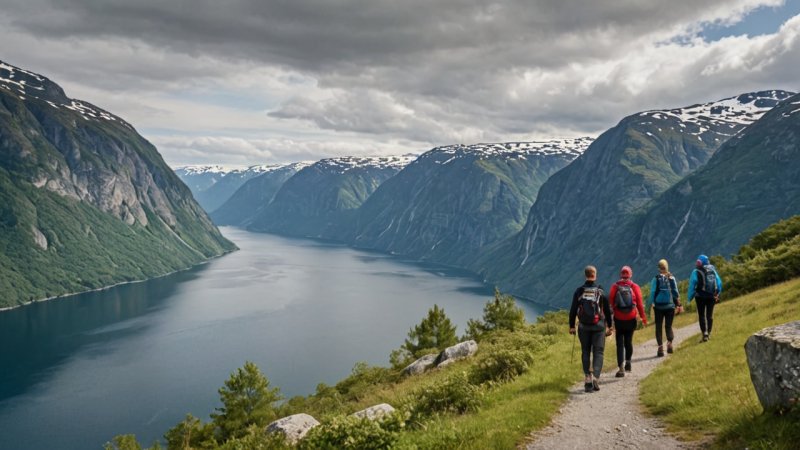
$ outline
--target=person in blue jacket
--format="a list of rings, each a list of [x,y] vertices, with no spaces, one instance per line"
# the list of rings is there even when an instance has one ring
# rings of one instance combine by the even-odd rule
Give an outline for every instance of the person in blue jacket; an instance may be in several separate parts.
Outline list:
[[[646,303],[645,310],[649,317],[652,306],[655,312],[655,317],[656,329],[655,334],[658,347],[656,357],[664,357],[662,330],[665,324],[666,329],[667,347],[667,353],[673,354],[673,341],[674,337],[673,328],[673,324],[674,316],[681,313],[683,310],[681,303],[676,279],[669,271],[669,266],[667,260],[661,259],[658,263],[659,272],[651,281],[650,295]]]
[[[699,319],[699,324],[703,335],[702,342],[708,341],[712,329],[713,321],[713,312],[715,304],[719,302],[719,296],[722,292],[722,280],[717,272],[715,267],[711,265],[707,256],[701,253],[696,262],[696,267],[690,276],[687,297],[689,304],[693,298],[697,299],[697,308]]]

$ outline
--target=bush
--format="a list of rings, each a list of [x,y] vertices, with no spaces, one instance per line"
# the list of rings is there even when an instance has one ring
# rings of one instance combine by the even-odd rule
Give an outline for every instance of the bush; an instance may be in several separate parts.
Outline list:
[[[499,290],[495,287],[494,299],[486,303],[483,310],[483,320],[478,320],[470,319],[467,324],[467,329],[466,338],[480,341],[486,333],[503,330],[510,331],[516,331],[525,328],[526,324],[523,310],[516,306],[515,300],[512,296],[501,294]]]
[[[473,383],[480,384],[488,382],[499,382],[499,383],[511,381],[520,375],[527,372],[530,368],[534,360],[532,351],[524,349],[501,348],[482,354],[473,368],[470,373],[470,378]]]
[[[405,426],[406,413],[396,412],[377,420],[372,420],[350,416],[339,416],[334,418],[329,422],[312,429],[300,443],[298,447],[302,449],[384,449],[392,447],[399,437],[401,431]]]
[[[461,414],[479,409],[482,393],[477,386],[470,384],[466,372],[460,372],[451,375],[430,385],[417,390],[412,394],[411,407],[411,420],[418,423],[423,419],[439,413],[454,413]]]
[[[219,450],[289,450],[293,448],[286,441],[283,433],[266,433],[263,428],[253,425],[248,428],[243,436],[227,441],[223,446],[215,447]],[[188,449],[193,449],[199,447],[181,447]]]

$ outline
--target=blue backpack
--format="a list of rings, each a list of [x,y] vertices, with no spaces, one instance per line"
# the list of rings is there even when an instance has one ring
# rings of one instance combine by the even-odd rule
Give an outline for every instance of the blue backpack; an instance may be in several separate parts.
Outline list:
[[[713,265],[709,265],[702,266],[702,269],[695,269],[698,273],[697,296],[703,298],[713,298],[718,294],[717,277],[716,270]]]
[[[672,291],[670,283],[670,279],[668,275],[664,274],[658,274],[656,277],[656,292],[654,304],[659,305],[668,305],[673,302],[672,295]]]

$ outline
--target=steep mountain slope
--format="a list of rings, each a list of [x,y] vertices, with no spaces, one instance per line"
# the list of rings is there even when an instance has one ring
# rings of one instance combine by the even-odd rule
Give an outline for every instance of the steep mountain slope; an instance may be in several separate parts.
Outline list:
[[[286,181],[300,170],[310,165],[310,163],[302,162],[296,163],[269,166],[263,173],[247,181],[224,203],[209,215],[217,225],[246,226],[269,204]]]
[[[44,77],[0,62],[0,293],[0,306],[13,306],[42,298],[106,286],[110,284],[160,275],[189,266],[234,249],[234,245],[222,237],[187,189],[165,163],[155,148],[122,119],[85,102],[69,99],[58,85]]]
[[[301,170],[283,184],[271,203],[252,220],[248,228],[254,231],[264,231],[296,236],[332,238],[341,240],[346,234],[354,213],[379,185],[396,174],[412,160],[414,156],[400,157],[342,157],[321,160]]]
[[[453,265],[462,265],[490,244],[513,235],[520,230],[540,187],[548,177],[576,158],[593,141],[588,138],[553,141],[449,146],[436,148],[422,155],[397,175],[380,186],[359,210],[353,235],[349,240],[356,246],[377,249]]]
[[[600,280],[609,280],[614,276],[618,266],[631,262],[612,258],[624,252],[617,249],[635,247],[637,238],[628,225],[634,216],[642,212],[645,205],[687,175],[707,162],[719,146],[791,94],[783,91],[765,91],[684,108],[643,112],[627,117],[616,126],[605,132],[574,162],[551,177],[541,188],[522,231],[471,267],[499,284],[503,289],[550,304],[563,306],[574,284],[580,282],[582,267],[593,262],[601,268]]]
[[[755,234],[772,223],[800,213],[800,95],[795,95],[767,113],[758,121],[725,143],[706,165],[677,184],[653,202],[641,223],[635,257],[636,264],[652,267],[659,258],[666,257],[683,273],[690,270],[697,253],[720,254],[727,256],[735,252]]]
[[[270,165],[257,165],[242,169],[236,168],[228,168],[218,165],[179,166],[174,171],[190,189],[198,203],[209,213],[214,211],[224,204],[244,183],[253,178],[272,170],[274,166]]]

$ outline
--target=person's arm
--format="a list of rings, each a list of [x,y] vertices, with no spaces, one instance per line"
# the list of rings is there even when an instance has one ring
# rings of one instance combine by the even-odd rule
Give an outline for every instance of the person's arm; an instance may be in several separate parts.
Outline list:
[[[687,304],[691,303],[695,296],[695,292],[697,281],[697,269],[693,269],[693,270],[690,276],[688,289],[687,296]]]
[[[723,290],[723,286],[721,278],[716,270],[715,269],[715,273],[717,284],[717,295],[720,296]]]
[[[616,282],[615,284],[613,284],[610,290],[609,295],[606,299],[612,299],[616,298],[617,288]],[[615,305],[609,300],[610,311],[612,316],[615,314]]]
[[[681,307],[680,297],[677,280],[673,276],[669,276],[669,280],[672,297],[673,302],[676,307]]]
[[[654,303],[656,293],[657,285],[657,279],[658,278],[654,277],[651,282],[650,293],[647,300],[645,307],[646,314],[649,318],[652,306]]]
[[[580,291],[582,291],[582,288],[578,288],[573,295],[572,303],[569,314],[569,323],[570,333],[573,333],[575,329],[575,325],[578,307],[578,300]]]
[[[601,299],[602,304],[604,309],[606,323],[608,329],[613,330],[613,315],[612,311],[610,307],[610,302],[608,297],[603,292]]]
[[[632,285],[635,298],[635,303],[640,317],[644,325],[646,326],[648,321],[647,320],[644,309],[642,295],[640,287],[634,283]]]

